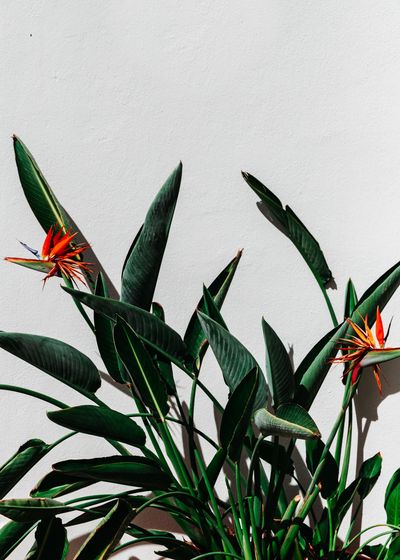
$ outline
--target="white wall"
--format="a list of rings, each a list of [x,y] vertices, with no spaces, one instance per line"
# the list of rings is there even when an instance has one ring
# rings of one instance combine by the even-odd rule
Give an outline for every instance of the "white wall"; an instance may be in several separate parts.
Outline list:
[[[1,232],[0,255],[23,255],[17,239],[39,247],[43,236],[23,197],[13,159],[11,133],[17,133],[32,150],[58,196],[85,233],[113,281],[118,287],[121,264],[153,196],[179,158],[185,163],[182,189],[156,298],[165,305],[168,322],[182,333],[201,292],[202,281],[209,282],[241,246],[246,251],[223,312],[231,329],[263,363],[264,352],[260,321],[263,313],[287,344],[293,344],[296,365],[314,342],[331,327],[321,294],[295,248],[256,210],[256,198],[241,178],[240,169],[251,171],[293,207],[319,240],[339,286],[331,295],[338,313],[342,313],[345,283],[350,274],[360,293],[399,258],[400,110],[400,4],[396,1],[255,1],[77,1],[3,0],[0,5],[1,44],[0,119]],[[100,364],[95,345],[69,298],[61,292],[57,279],[42,289],[40,275],[5,263],[1,267],[1,329],[40,333],[60,338],[78,347]],[[364,457],[383,452],[383,474],[365,507],[365,525],[384,520],[383,491],[390,476],[398,466],[399,421],[398,364],[385,368],[384,397],[381,401],[372,382],[363,384],[362,414],[372,420]],[[25,397],[4,393],[1,398],[1,462],[30,436],[53,441],[64,431],[46,420],[44,406]],[[23,384],[74,404],[81,401],[73,392],[11,356],[0,353],[0,382]],[[331,371],[312,411],[325,437],[337,410],[342,389],[339,368]],[[34,470],[37,477],[45,473],[51,462],[63,457],[107,453],[109,448],[92,438],[78,437]],[[393,314],[392,344],[400,342],[400,292],[384,312],[386,322]],[[210,355],[203,376],[223,399],[226,390]],[[130,401],[104,384],[101,394],[114,406],[128,410]],[[32,485],[32,478],[21,483],[17,495],[24,496]],[[202,414],[198,422],[205,427],[213,424],[211,415]],[[149,552],[135,551],[139,558],[150,558]]]

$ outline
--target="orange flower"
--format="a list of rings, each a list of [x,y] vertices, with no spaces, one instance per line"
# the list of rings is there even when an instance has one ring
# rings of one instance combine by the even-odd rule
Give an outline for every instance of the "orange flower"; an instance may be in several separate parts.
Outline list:
[[[44,241],[41,253],[41,258],[29,259],[6,257],[5,260],[46,273],[44,284],[49,277],[58,276],[63,276],[67,278],[75,284],[77,280],[85,284],[84,277],[84,271],[90,271],[90,263],[76,259],[79,255],[89,248],[88,244],[73,245],[72,242],[78,232],[72,234],[70,229],[65,233],[63,229],[52,226],[48,232]],[[31,252],[37,256],[38,252],[28,248]]]
[[[380,363],[400,357],[400,348],[385,348],[386,339],[379,307],[377,307],[376,316],[375,337],[368,324],[368,315],[363,318],[364,329],[360,327],[348,318],[347,321],[355,333],[355,335],[340,340],[348,346],[341,346],[341,350],[345,353],[331,360],[334,363],[347,363],[350,365],[343,375],[346,375],[352,371],[351,383],[355,384],[361,372],[361,368],[373,365],[374,376],[380,393],[382,393],[382,388],[380,376],[381,372]]]

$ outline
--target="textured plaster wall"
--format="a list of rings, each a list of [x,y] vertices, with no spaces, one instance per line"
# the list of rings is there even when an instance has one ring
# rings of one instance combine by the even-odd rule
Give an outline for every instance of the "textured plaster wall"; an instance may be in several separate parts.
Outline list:
[[[11,135],[17,132],[31,149],[63,204],[82,228],[117,288],[123,259],[155,192],[180,158],[185,163],[182,188],[156,297],[165,306],[168,322],[182,333],[200,295],[202,282],[209,282],[241,246],[245,253],[223,312],[232,332],[263,362],[264,351],[260,322],[263,314],[287,344],[293,345],[296,365],[315,341],[331,327],[321,294],[296,249],[256,210],[256,198],[241,178],[240,169],[254,173],[297,212],[321,243],[339,288],[331,294],[337,313],[342,314],[344,290],[349,274],[361,294],[376,278],[400,258],[400,219],[400,3],[394,0],[326,1],[207,1],[3,0],[0,4],[0,172],[1,182],[0,255],[23,255],[17,239],[39,247],[43,236],[22,195],[13,159]],[[60,290],[58,280],[50,281],[43,292],[38,274],[4,263],[0,267],[0,329],[40,333],[62,339],[84,351],[101,366],[95,344],[69,298]],[[359,411],[360,422],[370,427],[363,457],[383,452],[383,476],[365,504],[365,525],[384,520],[383,491],[392,472],[399,466],[399,364],[386,367],[382,400],[369,378],[362,384]],[[51,442],[64,432],[44,417],[48,406],[21,396],[2,393],[0,410],[1,462],[28,438],[39,437]],[[72,404],[82,402],[72,391],[5,353],[0,354],[0,382],[26,385]],[[342,389],[339,368],[331,371],[312,412],[325,437],[336,414]],[[51,463],[62,458],[113,453],[110,448],[94,438],[81,436],[71,440],[34,469],[35,480],[44,474]],[[222,400],[227,392],[215,362],[210,354],[202,377]],[[400,291],[383,313],[387,322],[393,314],[392,343],[400,343]],[[130,401],[105,383],[100,394],[113,406],[130,411]],[[198,414],[199,427],[212,429],[215,420],[202,402]],[[34,480],[28,476],[12,494],[22,496],[28,492]],[[136,549],[138,558],[152,558],[148,549]],[[178,384],[185,395],[187,381],[178,375]]]

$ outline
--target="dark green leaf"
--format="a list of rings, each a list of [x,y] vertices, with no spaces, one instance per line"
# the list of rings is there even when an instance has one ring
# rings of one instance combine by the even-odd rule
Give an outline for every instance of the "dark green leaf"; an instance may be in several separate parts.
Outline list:
[[[40,459],[44,456],[48,449],[48,445],[40,440],[29,440],[27,443],[20,447],[16,454],[7,461],[0,469],[0,498],[3,498]]]
[[[221,368],[225,382],[232,393],[242,380],[252,369],[257,368],[261,371],[255,359],[243,345],[225,329],[216,322],[199,311],[198,315],[200,322],[212,349]],[[267,402],[268,396],[268,387],[262,374],[259,378],[257,394],[254,404],[254,410],[262,407]]]
[[[168,395],[175,395],[177,391],[173,375],[173,371],[171,361],[166,358],[161,354],[155,352],[154,358],[159,370],[162,377],[166,385]],[[161,320],[165,323],[165,318],[164,311],[161,305],[153,301],[152,306],[152,313]]]
[[[94,481],[80,480],[76,477],[72,477],[60,472],[51,471],[43,477],[35,486],[30,493],[31,496],[37,498],[56,498],[81,489],[94,484]]]
[[[387,516],[387,524],[400,525],[400,468],[395,471],[395,472],[390,480],[385,493],[385,508]]]
[[[113,338],[113,324],[112,320],[95,311],[94,314],[94,325],[97,344],[100,354],[108,372],[113,379],[119,383],[125,383],[126,380],[123,375],[124,373],[124,369],[118,358],[115,348]],[[102,272],[99,272],[95,288],[95,295],[98,296],[108,298],[109,296],[107,285]]]
[[[86,523],[103,517],[108,514],[118,501],[115,499],[108,502],[101,504],[95,506],[90,508],[86,508],[85,512],[72,519],[65,524],[66,527],[74,526]],[[133,496],[125,495],[123,499],[129,503],[132,508],[137,508],[141,506],[149,500],[149,496],[131,495]],[[129,528],[129,535],[131,533]]]
[[[344,317],[345,319],[351,316],[357,306],[358,300],[357,294],[353,283],[351,279],[349,279],[346,288],[345,302],[345,306]]]
[[[14,521],[24,522],[33,522],[49,518],[72,509],[60,502],[51,499],[35,498],[28,498],[26,499],[18,499],[0,500],[0,514]]]
[[[275,408],[283,403],[290,402],[293,396],[294,390],[294,376],[291,362],[288,354],[282,342],[276,333],[268,323],[263,318],[262,323],[265,343],[266,345],[266,368],[268,384],[272,393]]]
[[[161,470],[159,464],[152,460],[144,457],[126,456],[113,456],[83,460],[66,460],[58,463],[52,466],[56,471],[60,472],[83,479],[98,481],[112,482],[151,490],[168,488],[171,482],[171,478],[168,474]]]
[[[109,557],[118,543],[133,515],[132,509],[129,503],[123,500],[119,500],[114,507],[104,518],[98,526],[93,531],[75,556],[73,560],[104,560]]]
[[[68,548],[67,534],[60,519],[53,517],[48,519],[43,519],[38,526],[35,535],[35,543],[30,551],[25,558],[25,560],[62,560],[65,558]]]
[[[12,552],[31,532],[35,526],[35,522],[25,523],[11,521],[0,528],[0,560],[3,560],[9,557]]]
[[[168,411],[167,392],[159,371],[154,364],[144,345],[133,330],[122,318],[118,318],[114,330],[114,335],[115,345],[120,358],[126,368],[132,382],[139,393],[144,404],[156,413],[161,419]]]
[[[82,405],[56,411],[48,412],[47,416],[55,423],[71,430],[115,440],[135,446],[144,446],[146,437],[142,428],[130,418],[120,413],[109,408],[92,405]]]
[[[140,338],[158,351],[178,362],[184,362],[186,355],[186,347],[178,333],[154,315],[144,310],[129,304],[79,291],[63,287],[63,289],[83,303],[99,313],[115,321],[117,316],[122,317],[135,331]]]
[[[275,435],[300,439],[317,438],[321,436],[318,429],[311,417],[302,407],[293,403],[280,405],[275,416],[266,410],[268,409],[263,408],[256,411],[254,418],[255,423],[264,436]]]
[[[101,383],[98,371],[94,363],[85,355],[73,347],[61,341],[54,339],[42,336],[20,333],[16,333],[0,332],[0,347],[38,368],[75,389],[94,392],[99,388]]]
[[[14,148],[19,177],[27,200],[35,216],[46,233],[49,231],[50,227],[56,224],[64,229],[68,228],[68,221],[66,217],[65,212],[57,200],[34,159],[26,147],[18,137],[14,136]]]
[[[260,198],[266,209],[271,215],[271,220],[284,234],[290,238],[303,257],[320,284],[326,286],[332,279],[332,275],[322,251],[317,241],[288,205],[284,210],[282,203],[272,192],[253,176],[247,173],[243,173],[243,177],[252,189]]]
[[[189,354],[195,363],[197,361],[197,369],[200,369],[201,363],[208,346],[204,333],[197,315],[197,311],[206,312],[205,305],[204,294],[198,304],[196,309],[191,318],[184,336],[184,340],[187,346]],[[238,253],[220,273],[208,287],[208,291],[214,301],[216,306],[220,311],[232,281],[242,254],[240,250]]]
[[[182,164],[180,163],[167,180],[157,195],[149,209],[142,228],[128,254],[122,274],[121,301],[149,310],[151,305],[158,276],[166,245],[180,187],[182,171]]]
[[[360,495],[361,499],[365,499],[366,497],[371,491],[379,477],[381,473],[382,457],[380,453],[377,454],[363,462],[358,475],[359,478],[358,493]]]
[[[207,478],[212,488],[213,488],[217,480],[226,459],[227,453],[226,449],[219,448],[214,455],[212,459],[206,468],[206,472]],[[199,494],[201,498],[207,500],[207,489],[203,478],[201,478],[199,482],[198,487]]]
[[[243,378],[232,393],[225,408],[221,421],[220,434],[221,445],[231,459],[236,462],[239,461],[245,436],[249,426],[259,381],[259,372],[257,368],[254,368]]]
[[[287,474],[293,474],[294,470],[294,466],[293,461],[287,454],[286,450],[284,446],[278,443],[276,461],[279,469],[281,470],[284,469]],[[269,464],[273,465],[274,461],[274,443],[270,441],[264,440],[259,444],[259,452],[260,458]]]
[[[204,314],[208,316],[225,329],[229,330],[225,322],[208,289],[204,285],[203,288],[204,310]]]
[[[328,454],[325,458],[324,465],[317,482],[320,484],[322,497],[326,499],[332,496],[334,492],[336,492],[338,484],[338,474],[339,476],[338,466],[335,459],[329,451]],[[321,456],[324,449],[324,443],[319,439],[310,439],[306,441],[306,460],[307,466],[312,475],[314,474],[320,462]]]

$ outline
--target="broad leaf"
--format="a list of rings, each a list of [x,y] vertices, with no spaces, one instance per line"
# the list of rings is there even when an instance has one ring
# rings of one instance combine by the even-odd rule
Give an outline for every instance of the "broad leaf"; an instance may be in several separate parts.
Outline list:
[[[345,306],[344,317],[345,319],[351,316],[357,306],[358,300],[357,294],[353,283],[351,279],[349,279],[346,288],[345,302]]]
[[[246,375],[253,369],[257,368],[261,371],[255,359],[243,345],[225,329],[216,322],[199,311],[198,315],[200,322],[208,340],[222,371],[224,379],[231,392],[233,392]],[[268,387],[262,374],[259,377],[257,392],[253,408],[255,410],[262,407],[268,401]]]
[[[14,136],[14,148],[19,177],[27,200],[35,216],[46,233],[49,231],[50,227],[56,224],[63,229],[68,229],[68,221],[66,217],[65,212],[57,200],[53,192],[47,182],[33,157],[26,147],[18,137]]]
[[[118,317],[114,330],[114,335],[115,345],[120,358],[128,373],[131,381],[139,393],[143,403],[157,414],[161,419],[168,411],[169,407],[167,399],[167,391],[159,371],[154,364],[144,345],[130,326],[122,319]]]
[[[322,251],[317,241],[288,205],[284,208],[279,199],[272,192],[253,176],[247,173],[243,173],[243,177],[252,189],[260,198],[267,210],[271,215],[272,221],[283,233],[289,237],[301,254],[315,276],[319,283],[325,286],[332,280],[332,275]]]
[[[115,440],[135,446],[144,446],[146,438],[143,430],[140,426],[127,416],[109,408],[92,405],[83,405],[46,413],[49,419],[57,424],[72,430]]]
[[[253,368],[242,380],[233,392],[229,399],[222,416],[220,431],[220,439],[222,448],[226,451],[227,455],[235,462],[239,461],[246,433],[248,429],[254,405],[254,401],[256,396],[260,374],[257,368]]]
[[[307,411],[298,405],[294,404],[286,404],[278,407],[276,415],[271,414],[267,409],[263,408],[256,411],[254,417],[255,424],[264,436],[274,435],[301,439],[316,438],[321,437],[317,427]]]
[[[294,471],[294,466],[293,461],[287,454],[286,450],[284,446],[280,444],[276,447],[274,443],[267,440],[263,440],[259,445],[259,455],[261,459],[271,465],[276,461],[277,466],[280,470],[284,469],[286,474],[292,475]]]
[[[168,488],[171,482],[170,476],[161,469],[158,463],[148,458],[135,456],[113,456],[83,460],[69,460],[56,463],[53,467],[56,471],[83,479],[98,481],[103,481],[143,488],[151,490]]]
[[[40,459],[44,456],[48,449],[48,445],[43,442],[44,441],[34,439],[36,440],[30,440],[20,447],[16,454],[7,461],[0,469],[0,498],[3,498]]]
[[[39,498],[29,498],[25,499],[18,499],[0,500],[0,514],[14,521],[24,522],[35,522],[43,519],[47,519],[54,516],[71,510],[71,508],[56,500]]]
[[[191,357],[197,364],[197,369],[200,369],[201,363],[208,346],[206,338],[197,315],[197,311],[205,312],[204,294],[198,303],[196,311],[193,313],[184,336],[184,340],[187,346],[188,352]],[[221,309],[239,263],[242,253],[240,250],[238,253],[228,264],[208,287],[208,291],[214,301],[217,308]]]
[[[122,275],[121,296],[121,301],[149,310],[151,305],[158,276],[166,245],[179,191],[182,172],[182,164],[180,163],[167,180],[157,195],[149,209],[143,225],[130,250],[125,263]]]
[[[43,519],[38,526],[35,535],[35,543],[30,551],[25,558],[25,560],[63,560],[66,556],[68,549],[67,533],[60,519],[54,517],[49,519]]]
[[[155,352],[154,358],[164,382],[165,382],[168,395],[176,395],[177,392],[175,383],[171,361],[164,357],[162,354]],[[161,320],[165,323],[165,318],[164,311],[161,305],[153,301],[152,306],[152,313]]]
[[[357,489],[359,496],[360,494],[361,499],[365,499],[375,485],[381,473],[382,461],[382,457],[380,453],[377,454],[363,462],[360,469],[358,477],[359,479],[359,484]]]
[[[263,318],[262,322],[264,337],[266,348],[266,368],[268,384],[271,391],[275,408],[284,403],[290,402],[293,397],[294,389],[294,375],[292,365],[288,353],[279,337],[269,324]]]
[[[30,493],[31,497],[40,498],[56,498],[81,489],[94,484],[94,481],[83,480],[79,480],[79,478],[66,475],[66,474],[54,471],[51,471],[43,477],[35,486]]]
[[[42,336],[20,333],[0,332],[0,347],[52,376],[75,389],[94,392],[99,388],[101,383],[98,371],[94,363],[85,355],[73,347],[61,341],[51,338]]]
[[[118,359],[113,340],[113,324],[112,320],[95,311],[94,314],[94,320],[95,334],[98,348],[102,359],[110,376],[118,383],[125,383],[124,370]],[[109,296],[107,285],[102,272],[99,272],[95,288],[95,295],[98,296],[108,298]]]
[[[390,480],[385,493],[385,508],[387,516],[387,524],[400,525],[400,469],[397,469]]]
[[[115,321],[117,316],[122,317],[135,331],[140,338],[158,351],[178,362],[184,362],[186,355],[186,347],[178,333],[153,314],[142,309],[128,304],[107,298],[93,295],[88,293],[77,290],[73,290],[63,287],[65,291],[95,311]]]
[[[11,521],[0,527],[0,560],[6,559],[19,544],[31,533],[35,526],[35,522],[25,523]]]
[[[89,536],[81,548],[75,556],[73,560],[104,560],[109,557],[115,547],[118,543],[133,515],[132,509],[129,503],[123,500],[119,500],[114,507],[104,518]]]
[[[338,466],[335,459],[329,451],[324,461],[324,465],[317,482],[319,483],[322,497],[327,498],[331,497],[336,492],[338,485],[338,479],[339,473]],[[324,448],[324,443],[319,439],[310,439],[306,441],[306,460],[307,466],[312,475],[314,474],[319,464]]]

